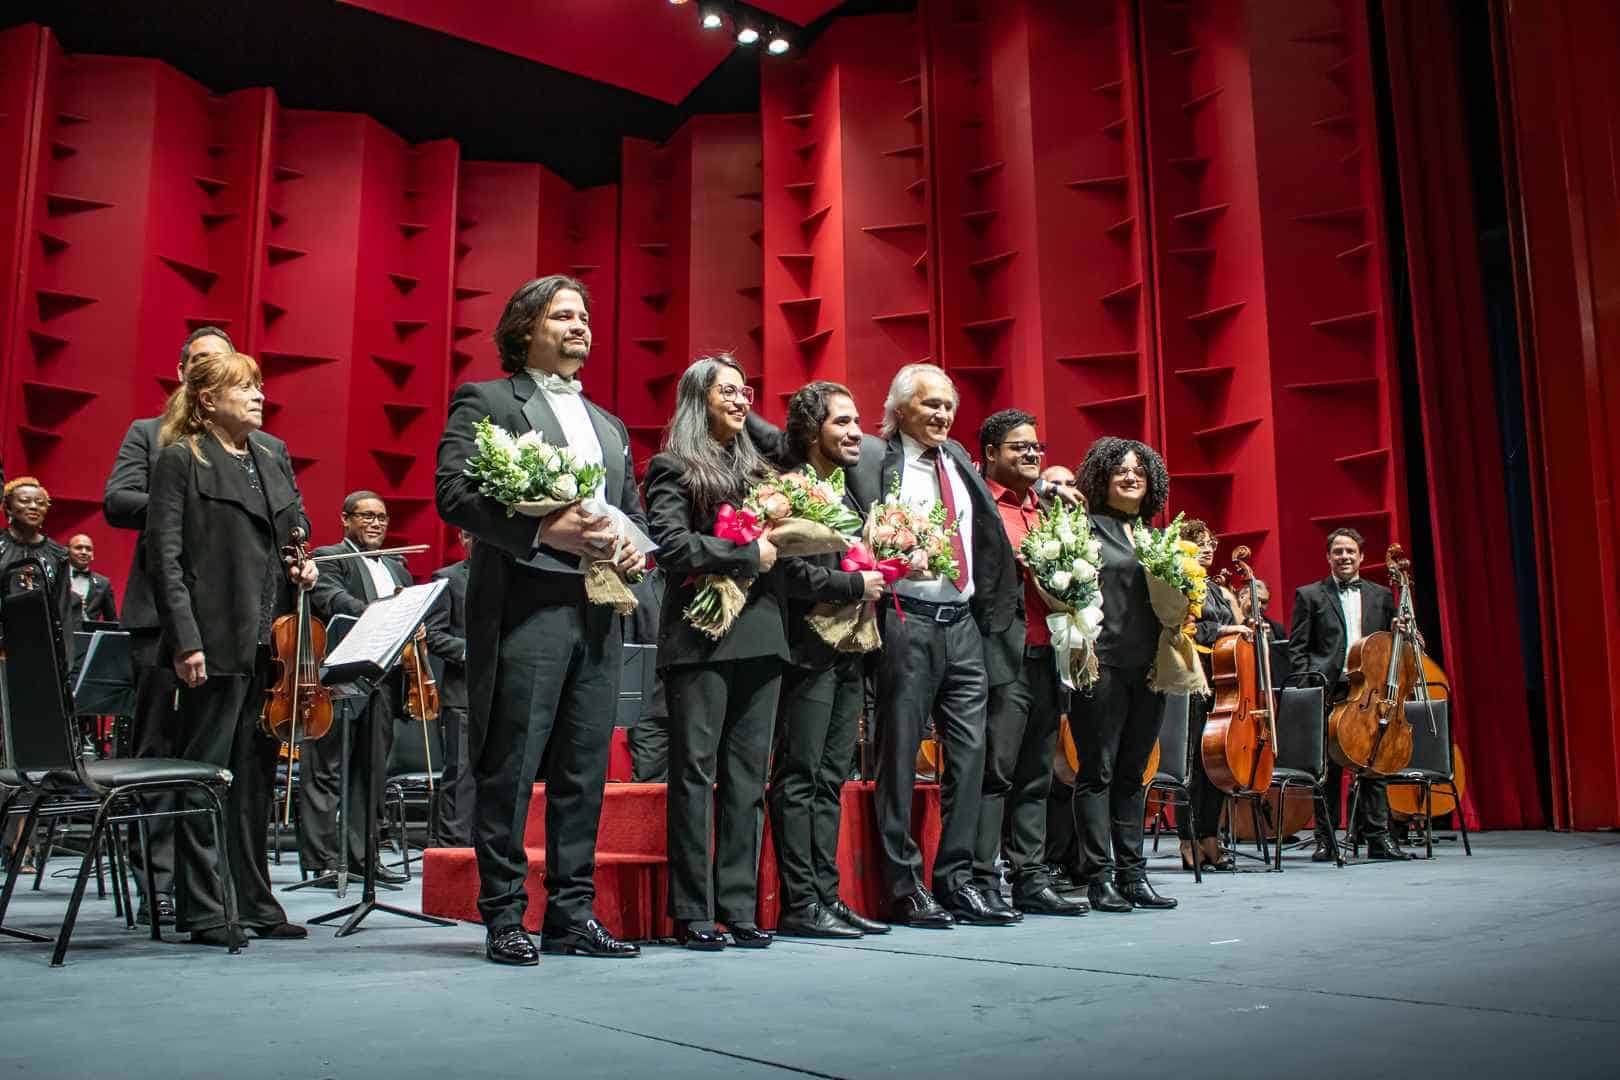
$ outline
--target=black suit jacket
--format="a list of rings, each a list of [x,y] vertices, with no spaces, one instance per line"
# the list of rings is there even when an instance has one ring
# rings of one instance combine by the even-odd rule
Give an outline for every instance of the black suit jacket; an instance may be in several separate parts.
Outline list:
[[[69,635],[79,630],[86,621],[116,622],[118,618],[110,580],[107,576],[90,570],[90,585],[86,595],[82,601],[72,589],[72,577],[70,568],[64,583],[63,601],[66,608],[64,623],[65,633]]]
[[[436,676],[440,687],[441,706],[448,708],[467,709],[466,659],[467,654],[465,609],[468,577],[468,561],[462,561],[434,571],[432,578],[445,580],[448,584],[429,612],[425,623],[429,653],[441,662],[441,673]]]
[[[151,475],[160,452],[157,440],[162,417],[150,417],[132,422],[120,446],[104,490],[103,511],[105,520],[111,527],[143,531],[146,527]],[[155,630],[159,624],[151,577],[145,561],[146,542],[143,534],[137,541],[125,587],[122,625],[126,630]],[[253,432],[249,438],[291,473],[292,467],[286,446],[280,439],[262,432]],[[308,532],[306,521],[302,526]]]
[[[352,558],[318,564],[319,576],[311,591],[311,603],[315,615],[325,621],[335,615],[359,617],[370,603],[378,598],[375,585],[361,558]],[[397,587],[403,588],[415,583],[401,556],[382,556],[381,560],[388,569]],[[338,544],[316,548],[311,551],[312,557],[352,553],[362,549],[346,540]]]
[[[759,543],[740,545],[711,535],[715,514],[697,515],[684,480],[684,466],[670,454],[660,453],[650,460],[645,477],[651,537],[660,546],[657,557],[665,580],[658,639],[658,665],[661,670],[674,665],[716,662],[768,656],[788,660],[784,558],[765,573],[759,573]],[[727,633],[717,642],[691,626],[682,613],[698,591],[697,579],[709,574],[753,579],[745,606]]]
[[[476,452],[475,424],[484,418],[517,435],[533,429],[555,446],[567,445],[562,429],[544,396],[525,372],[502,379],[464,384],[453,395],[446,427],[439,446],[436,479],[436,506],[447,523],[472,533],[477,539],[469,559],[466,608],[481,615],[467,624],[469,709],[488,704],[493,699],[498,645],[505,630],[499,612],[581,600],[584,587],[577,556],[535,544],[539,521],[507,512],[498,501],[478,492],[475,482],[464,474],[468,462]],[[646,519],[630,461],[628,432],[617,418],[587,400],[586,404],[601,448],[606,472],[604,500],[623,511],[644,530]]]
[[[1315,671],[1326,680],[1329,701],[1333,697],[1341,679],[1350,642],[1346,641],[1346,626],[1335,579],[1331,576],[1296,590],[1289,640],[1292,674],[1296,677]],[[1364,636],[1390,629],[1395,613],[1394,595],[1385,587],[1363,579],[1361,583],[1362,607],[1361,631]]]
[[[266,518],[264,500],[238,501],[220,481],[223,471],[239,467],[215,439],[205,436],[198,440],[206,464],[195,457],[187,440],[161,450],[152,473],[144,541],[146,565],[150,570],[162,640],[162,661],[203,649],[210,674],[253,674],[258,646],[259,606],[267,562],[279,565],[281,548],[289,544],[292,527],[308,524],[290,461],[267,442],[253,437],[249,444],[271,514]],[[285,574],[278,574],[274,610],[284,614],[293,608],[293,589]]]

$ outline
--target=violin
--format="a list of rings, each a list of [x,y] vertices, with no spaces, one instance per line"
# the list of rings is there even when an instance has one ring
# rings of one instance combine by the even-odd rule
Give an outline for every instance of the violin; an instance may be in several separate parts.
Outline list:
[[[1372,633],[1351,644],[1347,656],[1349,696],[1331,710],[1328,723],[1328,751],[1334,761],[1358,774],[1390,775],[1406,767],[1412,755],[1412,729],[1406,718],[1404,707],[1421,677],[1420,646],[1416,639],[1408,560],[1400,544],[1391,544],[1385,557],[1391,584],[1399,589],[1400,599],[1392,630]]]
[[[325,625],[311,615],[308,589],[299,588],[296,613],[277,617],[272,624],[273,683],[261,710],[260,727],[267,736],[292,746],[305,739],[319,739],[329,732],[333,719],[332,692],[320,682],[319,671],[326,649]],[[290,536],[291,543],[281,551],[288,570],[300,570],[309,556],[305,547],[306,535],[301,528],[293,527]],[[292,782],[289,768],[282,823],[290,821]]]
[[[1251,619],[1252,637],[1234,633],[1221,637],[1212,648],[1212,689],[1216,698],[1204,726],[1200,750],[1206,774],[1213,785],[1231,795],[1268,790],[1275,766],[1277,695],[1271,664],[1271,625],[1263,619]],[[1246,561],[1252,556],[1249,547],[1239,546],[1232,553],[1233,564],[1246,580],[1252,613],[1261,610],[1255,593],[1256,576]]]
[[[419,625],[401,653],[400,664],[405,677],[406,689],[405,711],[410,718],[422,724],[428,792],[432,795],[434,769],[427,725],[440,717],[440,694],[427,660],[427,647],[425,626]]]

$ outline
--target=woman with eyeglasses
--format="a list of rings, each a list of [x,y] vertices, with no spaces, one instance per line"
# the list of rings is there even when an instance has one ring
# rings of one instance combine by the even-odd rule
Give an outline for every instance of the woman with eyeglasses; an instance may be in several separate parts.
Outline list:
[[[1144,772],[1159,734],[1164,697],[1148,687],[1148,672],[1155,655],[1160,626],[1150,604],[1145,571],[1137,558],[1132,530],[1164,509],[1170,480],[1160,454],[1139,441],[1107,436],[1094,442],[1081,466],[1078,487],[1086,502],[1092,532],[1101,544],[1100,582],[1104,620],[1096,646],[1100,675],[1090,691],[1073,695],[1070,728],[1080,757],[1073,807],[1089,901],[1094,911],[1117,913],[1176,907],[1176,900],[1157,894],[1147,879],[1143,850]]]
[[[1195,858],[1205,868],[1223,873],[1236,870],[1234,857],[1222,851],[1218,838],[1219,820],[1226,795],[1208,779],[1199,748],[1213,698],[1196,694],[1190,696],[1188,715],[1188,746],[1192,748],[1189,784],[1190,815],[1178,814],[1177,824],[1183,869],[1191,871]],[[1210,650],[1218,639],[1233,633],[1253,636],[1237,612],[1236,597],[1224,586],[1211,579],[1200,617],[1195,624],[1194,639],[1208,678],[1213,676]],[[1198,546],[1198,561],[1207,571],[1212,568],[1219,541],[1204,521],[1193,519],[1183,521],[1180,537]]]
[[[737,947],[765,948],[773,939],[755,924],[758,862],[766,777],[782,667],[788,659],[783,583],[775,548],[767,535],[743,546],[711,535],[719,509],[726,503],[739,507],[753,485],[773,474],[744,428],[754,395],[741,368],[729,355],[699,357],[677,383],[675,412],[665,436],[663,452],[651,458],[645,480],[649,528],[667,584],[661,611],[657,662],[663,676],[670,718],[670,740],[667,824],[671,912],[681,945],[709,952],[727,945],[717,923],[724,923]],[[747,585],[746,604],[728,631],[717,641],[694,628],[683,614],[705,575],[728,575]]]
[[[51,502],[49,494],[34,476],[19,476],[4,484],[2,504],[8,524],[0,533],[0,576],[12,565],[26,558],[38,558],[45,566],[45,584],[65,618],[69,574],[68,570],[69,554],[67,548],[48,537],[43,528]]]

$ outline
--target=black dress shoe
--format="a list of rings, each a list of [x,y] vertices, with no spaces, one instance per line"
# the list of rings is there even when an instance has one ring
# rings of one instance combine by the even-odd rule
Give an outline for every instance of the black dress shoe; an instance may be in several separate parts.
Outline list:
[[[863,936],[863,932],[840,918],[819,903],[812,903],[802,908],[784,911],[778,921],[776,932],[779,936],[837,939],[855,939]]]
[[[1046,885],[1035,891],[1021,894],[1015,893],[1013,906],[1026,913],[1065,916],[1074,916],[1085,915],[1091,908],[1087,900],[1077,897],[1062,896],[1052,886]]]
[[[1318,841],[1311,856],[1311,861],[1318,863],[1331,862],[1335,860],[1335,856],[1331,847],[1328,843]]]
[[[843,922],[864,934],[875,935],[888,933],[891,927],[886,923],[867,918],[852,910],[841,899],[822,906]]]
[[[1175,908],[1179,903],[1176,899],[1162,896],[1156,892],[1147,880],[1139,880],[1120,883],[1119,890],[1122,896],[1135,908],[1166,910]]]
[[[1108,913],[1128,913],[1133,910],[1133,905],[1109,880],[1092,881],[1087,887],[1087,897],[1091,910]]]
[[[251,928],[255,936],[264,939],[290,940],[308,938],[308,930],[305,926],[284,921],[271,925]]]
[[[190,943],[224,948],[232,945],[232,937],[225,926],[220,926],[201,930],[195,930],[190,933]],[[246,947],[248,942],[245,936],[239,931],[234,936],[236,946],[241,947]]]
[[[975,886],[975,890],[979,893],[989,908],[999,913],[1010,914],[1015,922],[1021,922],[1023,918],[1023,912],[1008,902],[999,890],[986,889]]]
[[[1367,859],[1377,861],[1406,861],[1415,857],[1402,849],[1389,838],[1379,837],[1367,840]]]
[[[720,951],[726,947],[726,940],[713,923],[701,923],[676,921],[675,936],[678,943],[685,948],[697,951]]]
[[[727,925],[734,945],[741,948],[762,949],[769,947],[773,940],[772,934],[751,923],[735,923]]]
[[[406,883],[409,879],[403,872],[386,866],[379,861],[374,867],[374,880],[378,883],[390,885],[400,885]]]
[[[951,913],[938,903],[926,888],[919,887],[912,893],[893,902],[893,922],[911,926],[915,928],[948,929],[954,927],[955,920]]]
[[[173,900],[170,897],[159,895],[156,906],[158,914],[159,925],[171,925],[175,923],[176,914]],[[137,925],[150,925],[150,909],[144,898],[139,906],[136,918]]]
[[[491,932],[486,940],[486,955],[489,960],[499,964],[519,966],[531,966],[539,963],[539,953],[527,932],[520,926],[513,926]]]
[[[563,928],[542,930],[541,951],[552,954],[573,954],[604,958],[630,958],[638,956],[640,952],[638,945],[618,940],[597,919],[591,918],[584,923]]]
[[[1002,912],[990,906],[984,895],[972,884],[960,887],[948,897],[948,908],[958,922],[975,925],[996,926],[1011,926],[1017,921],[1016,914],[1009,906]]]

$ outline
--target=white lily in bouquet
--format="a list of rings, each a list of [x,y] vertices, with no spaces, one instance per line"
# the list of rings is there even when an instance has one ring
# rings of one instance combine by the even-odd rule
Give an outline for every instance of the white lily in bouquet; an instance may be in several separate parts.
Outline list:
[[[1084,512],[1059,504],[1045,509],[1020,545],[1020,555],[1027,573],[1050,612],[1047,617],[1059,678],[1068,689],[1089,689],[1096,681],[1099,668],[1094,646],[1102,628],[1103,602],[1099,579],[1101,543],[1091,536],[1089,522]]]

